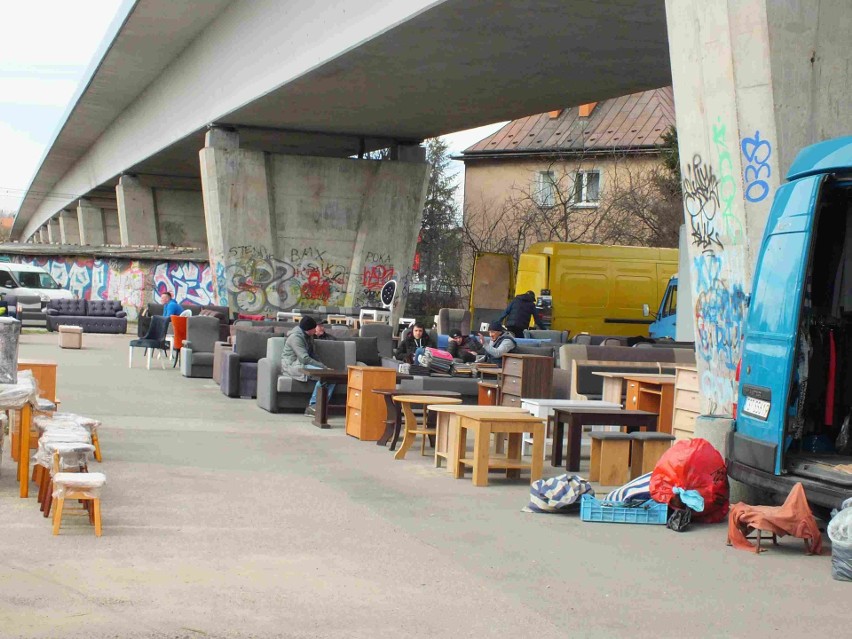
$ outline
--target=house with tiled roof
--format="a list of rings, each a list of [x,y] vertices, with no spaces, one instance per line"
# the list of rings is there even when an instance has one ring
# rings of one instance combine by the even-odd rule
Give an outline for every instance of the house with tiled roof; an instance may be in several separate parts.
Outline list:
[[[486,219],[505,214],[508,206],[535,206],[545,217],[551,210],[555,216],[559,209],[586,212],[584,219],[591,219],[597,210],[615,205],[607,199],[641,182],[641,177],[658,169],[661,164],[661,147],[665,145],[663,137],[675,123],[675,116],[672,86],[656,89],[521,118],[508,123],[496,132],[464,150],[459,158],[465,163],[464,208],[466,218],[476,216]],[[571,232],[564,237],[544,237],[539,229],[527,241],[573,239]],[[579,241],[601,241],[592,236]]]

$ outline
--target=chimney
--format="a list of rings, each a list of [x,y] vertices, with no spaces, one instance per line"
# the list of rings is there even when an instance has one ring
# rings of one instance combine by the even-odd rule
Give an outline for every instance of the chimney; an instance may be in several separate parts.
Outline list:
[[[591,114],[597,103],[595,102],[589,102],[591,103],[584,104],[579,106],[579,117],[589,117]]]

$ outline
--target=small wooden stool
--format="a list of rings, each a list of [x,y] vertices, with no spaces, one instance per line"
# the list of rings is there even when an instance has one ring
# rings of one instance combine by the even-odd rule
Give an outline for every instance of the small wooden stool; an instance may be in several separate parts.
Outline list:
[[[404,418],[404,437],[401,447],[395,454],[394,459],[403,460],[418,434],[422,435],[421,455],[425,455],[425,444],[427,436],[436,434],[436,429],[426,427],[427,416],[426,405],[462,404],[462,400],[458,398],[423,395],[396,395],[393,400],[401,405]],[[424,423],[422,427],[419,425],[412,409],[413,405],[424,405],[423,417]]]
[[[604,486],[619,486],[628,482],[630,459],[630,446],[632,438],[632,434],[616,432],[591,432],[590,436],[591,440],[591,455],[589,481],[599,483]]]
[[[56,501],[53,518],[53,534],[58,536],[62,518],[65,499],[79,500],[85,503],[83,512],[88,515],[90,523],[94,525],[96,537],[101,537],[100,489],[106,482],[104,473],[61,473],[53,475],[53,496]]]
[[[631,480],[649,472],[653,471],[661,456],[668,450],[675,439],[673,435],[667,433],[647,432],[632,432],[630,475]]]

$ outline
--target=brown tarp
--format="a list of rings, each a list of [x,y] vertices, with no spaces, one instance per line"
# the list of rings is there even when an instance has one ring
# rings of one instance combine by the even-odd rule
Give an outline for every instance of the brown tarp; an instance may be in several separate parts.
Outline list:
[[[773,533],[781,537],[789,535],[805,540],[807,554],[821,554],[822,538],[807,501],[802,483],[796,483],[782,506],[752,506],[741,502],[733,506],[729,514],[728,543],[738,549],[758,552],[758,547],[745,538],[754,529]]]

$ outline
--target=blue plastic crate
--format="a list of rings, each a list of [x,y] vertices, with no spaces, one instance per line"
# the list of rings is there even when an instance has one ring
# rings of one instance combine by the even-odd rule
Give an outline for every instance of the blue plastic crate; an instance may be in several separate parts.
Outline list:
[[[589,522],[622,523],[645,524],[666,524],[668,507],[664,504],[649,500],[636,505],[625,502],[599,500],[585,493],[581,500],[581,520]]]

